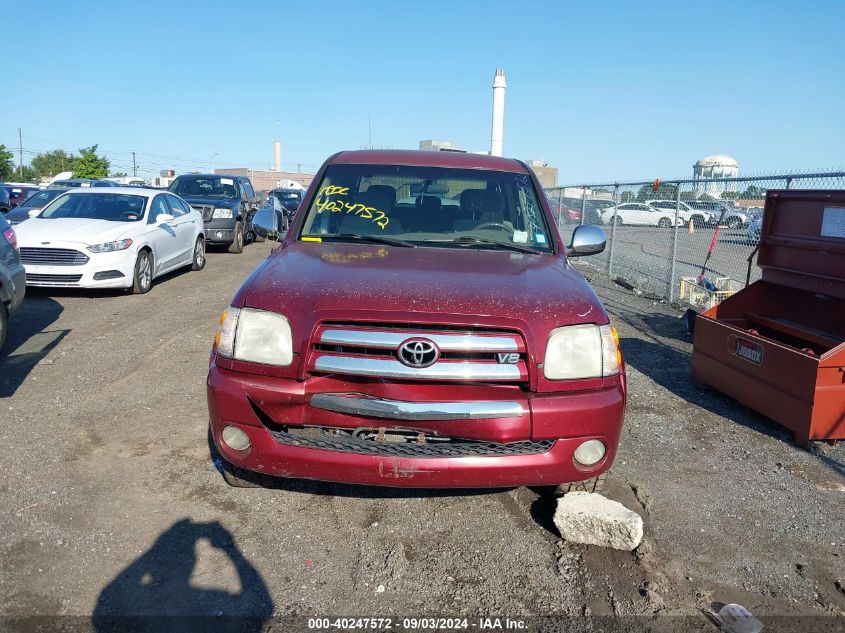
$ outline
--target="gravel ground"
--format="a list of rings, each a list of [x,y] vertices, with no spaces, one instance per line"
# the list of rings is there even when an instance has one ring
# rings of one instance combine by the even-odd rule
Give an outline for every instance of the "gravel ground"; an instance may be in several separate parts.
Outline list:
[[[845,452],[841,445],[816,456],[795,446],[785,432],[720,394],[691,385],[689,367],[691,347],[674,310],[617,288],[596,274],[592,281],[619,327],[629,371],[630,401],[620,452],[605,494],[644,516],[646,539],[633,554],[562,543],[550,519],[555,505],[526,489],[499,491],[403,491],[284,480],[274,489],[233,489],[224,485],[208,446],[204,375],[218,316],[247,274],[264,258],[271,244],[252,244],[242,256],[211,252],[205,271],[178,273],[159,281],[148,295],[33,290],[12,322],[11,340],[0,362],[0,441],[5,451],[0,482],[0,616],[24,631],[29,620],[11,621],[10,616],[187,614],[268,616],[457,614],[570,616],[594,626],[601,616],[640,616],[636,622],[673,622],[671,630],[715,630],[698,611],[714,602],[740,602],[759,617],[827,615],[831,631],[845,623]]]

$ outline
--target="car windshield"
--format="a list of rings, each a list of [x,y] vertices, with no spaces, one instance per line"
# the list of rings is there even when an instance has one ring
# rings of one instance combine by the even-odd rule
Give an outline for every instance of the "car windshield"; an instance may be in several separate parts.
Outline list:
[[[233,199],[238,197],[237,190],[234,179],[227,177],[178,177],[171,185],[169,189],[171,192],[181,196],[194,197],[211,197]]]
[[[143,216],[146,198],[142,196],[111,193],[78,193],[71,192],[57,198],[44,208],[39,217],[46,219],[72,218],[81,219],[91,219],[128,222],[139,221]]]
[[[42,208],[66,190],[44,190],[36,193],[28,198],[18,206],[21,208]]]
[[[307,211],[300,236],[347,240],[356,236],[390,240],[403,245],[509,250],[551,253],[551,234],[529,174],[470,169],[412,166],[368,165],[331,165],[327,170]]]

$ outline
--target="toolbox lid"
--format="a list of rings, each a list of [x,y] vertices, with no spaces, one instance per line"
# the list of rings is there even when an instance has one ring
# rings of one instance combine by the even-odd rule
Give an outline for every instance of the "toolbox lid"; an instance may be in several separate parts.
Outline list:
[[[764,281],[790,286],[845,299],[845,190],[771,190],[767,192],[757,260]]]

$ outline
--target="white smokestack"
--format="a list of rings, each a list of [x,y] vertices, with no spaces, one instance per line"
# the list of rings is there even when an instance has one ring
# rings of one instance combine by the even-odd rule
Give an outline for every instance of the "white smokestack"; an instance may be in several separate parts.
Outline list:
[[[503,134],[505,93],[506,85],[504,69],[496,69],[493,84],[493,99],[492,122],[490,155],[495,156],[503,156]]]
[[[274,141],[274,171],[281,172],[281,145],[280,141]]]

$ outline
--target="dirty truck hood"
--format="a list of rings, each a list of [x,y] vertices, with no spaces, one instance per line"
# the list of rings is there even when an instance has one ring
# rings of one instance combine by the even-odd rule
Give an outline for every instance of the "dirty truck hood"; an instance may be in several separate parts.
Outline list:
[[[539,337],[545,337],[553,327],[575,323],[607,323],[607,317],[594,292],[574,268],[559,257],[476,249],[408,248],[361,244],[292,242],[265,263],[253,276],[237,298],[247,306],[279,312],[288,318],[294,332],[309,331],[317,318],[378,319],[378,313],[392,313],[384,318],[395,320],[402,313],[408,313],[408,319],[427,314],[471,316],[476,325],[505,325],[505,320],[532,330]]]

